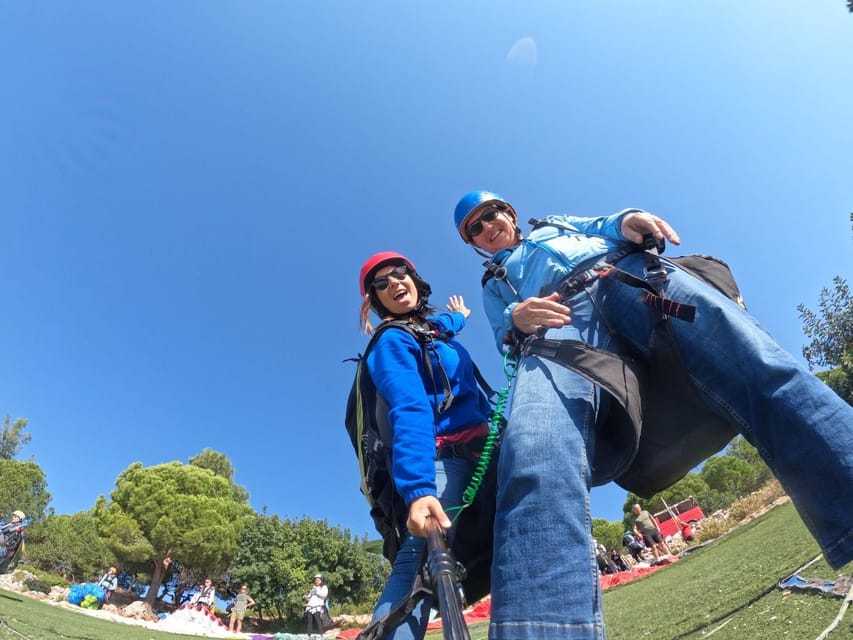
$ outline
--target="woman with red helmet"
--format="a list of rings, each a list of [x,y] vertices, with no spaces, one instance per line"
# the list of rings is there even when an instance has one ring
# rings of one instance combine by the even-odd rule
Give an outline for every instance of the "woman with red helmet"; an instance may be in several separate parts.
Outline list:
[[[393,564],[392,572],[376,606],[373,618],[377,621],[409,594],[424,557],[427,519],[435,518],[452,539],[453,525],[445,509],[462,504],[462,494],[471,478],[477,455],[488,432],[488,421],[491,410],[485,394],[479,389],[471,356],[454,337],[462,329],[470,312],[461,296],[450,296],[446,312],[438,312],[429,304],[430,286],[418,273],[413,262],[399,253],[383,252],[371,256],[364,264],[358,278],[362,296],[361,327],[368,335],[375,331],[370,319],[371,310],[381,321],[405,321],[415,331],[430,336],[424,344],[407,331],[390,328],[382,332],[367,355],[365,364],[379,394],[388,406],[387,418],[393,432],[391,467],[394,485],[408,508],[407,530]],[[384,637],[398,639],[424,638],[433,597],[427,597],[394,629]],[[444,388],[449,385],[451,400],[448,405]],[[430,362],[425,366],[425,346]]]

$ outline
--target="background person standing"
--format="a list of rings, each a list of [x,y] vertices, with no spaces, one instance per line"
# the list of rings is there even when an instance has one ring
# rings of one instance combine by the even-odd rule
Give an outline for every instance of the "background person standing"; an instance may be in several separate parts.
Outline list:
[[[647,547],[650,547],[656,559],[659,559],[663,555],[671,555],[671,551],[665,541],[656,522],[652,516],[647,510],[643,510],[639,504],[634,504],[632,508],[635,534],[643,539]]]
[[[313,579],[314,583],[310,591],[306,596],[305,618],[307,630],[307,634],[310,638],[315,630],[321,637],[324,631],[323,620],[323,613],[328,595],[328,588],[322,574],[316,574]]]
[[[245,584],[240,587],[240,591],[233,601],[230,617],[229,631],[241,633],[242,625],[246,610],[250,607],[254,606],[255,602],[248,594],[248,588]]]
[[[111,566],[98,583],[98,586],[104,589],[105,595],[104,599],[105,601],[109,600],[112,594],[117,588],[118,584],[117,579],[117,569],[115,566]]]
[[[23,531],[24,527],[23,521],[26,516],[21,510],[15,510],[12,514],[10,523],[4,523],[0,529],[0,540],[3,540],[0,549],[0,571],[4,571],[13,560],[21,545],[24,535]]]

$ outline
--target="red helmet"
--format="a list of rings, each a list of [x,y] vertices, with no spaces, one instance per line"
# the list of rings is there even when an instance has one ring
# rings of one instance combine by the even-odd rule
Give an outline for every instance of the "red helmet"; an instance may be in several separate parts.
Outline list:
[[[377,271],[383,266],[390,264],[405,265],[415,274],[416,268],[413,262],[401,254],[394,252],[379,252],[370,257],[363,265],[360,270],[359,283],[361,295],[365,295]]]

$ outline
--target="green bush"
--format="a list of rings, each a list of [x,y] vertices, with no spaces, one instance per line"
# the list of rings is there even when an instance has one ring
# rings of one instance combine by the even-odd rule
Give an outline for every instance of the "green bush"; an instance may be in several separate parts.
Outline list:
[[[55,586],[68,587],[71,583],[67,580],[57,575],[40,569],[34,566],[28,565],[20,565],[15,575],[17,581],[23,581],[24,575],[23,570],[33,574],[40,580],[51,586]]]
[[[32,591],[40,592],[45,594],[49,594],[52,587],[42,580],[35,578],[29,578],[23,583],[27,590]]]

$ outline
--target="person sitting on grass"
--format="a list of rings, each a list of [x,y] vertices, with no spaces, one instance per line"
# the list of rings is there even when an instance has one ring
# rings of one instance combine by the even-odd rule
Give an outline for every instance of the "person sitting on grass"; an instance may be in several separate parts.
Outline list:
[[[628,566],[622,557],[614,547],[610,554],[611,563],[616,567],[618,571],[628,571],[630,570]]]

